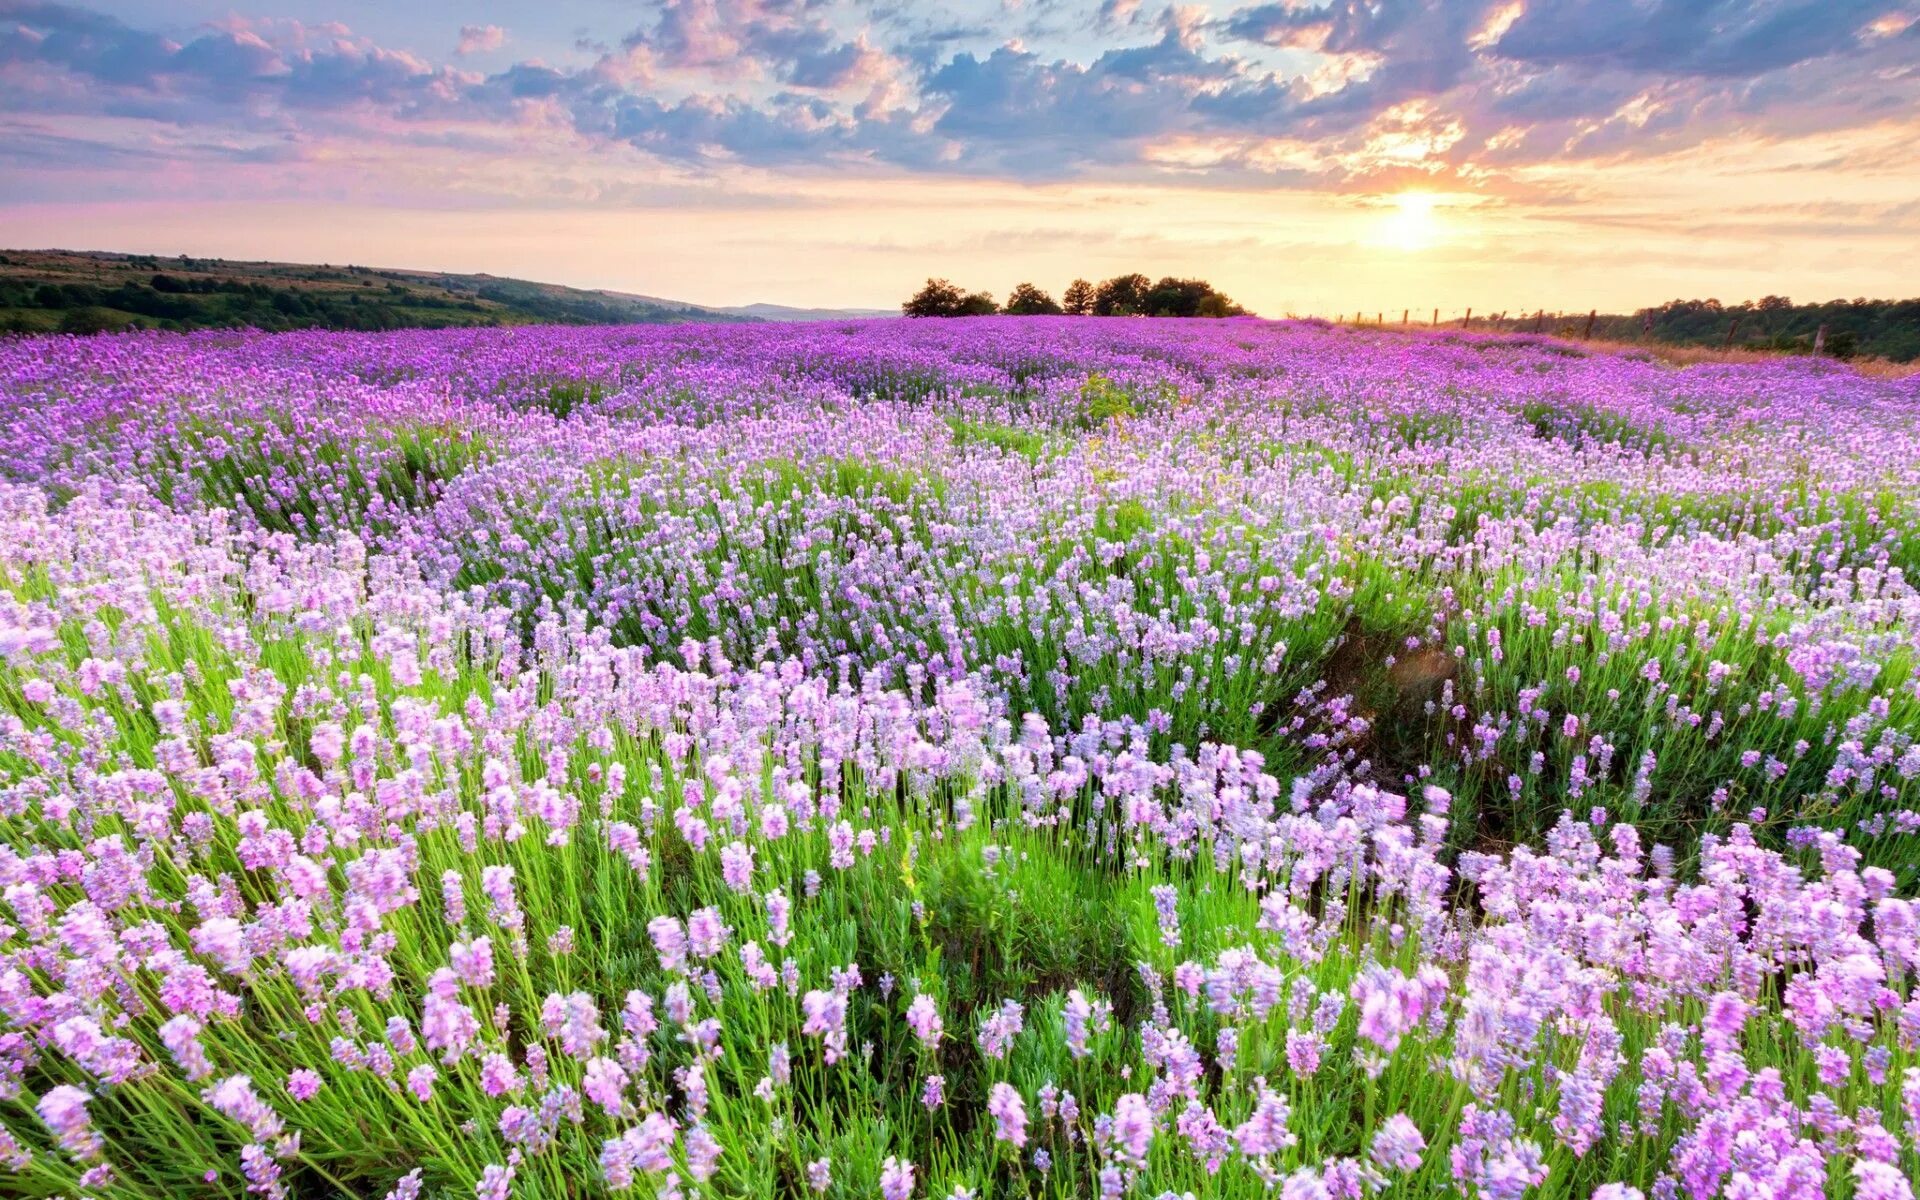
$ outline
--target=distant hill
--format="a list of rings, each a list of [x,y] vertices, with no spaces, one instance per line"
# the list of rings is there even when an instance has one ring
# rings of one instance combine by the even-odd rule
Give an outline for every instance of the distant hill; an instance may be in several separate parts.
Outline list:
[[[57,250],[0,250],[0,332],[96,332],[133,328],[188,329],[247,326],[268,330],[320,328],[358,330],[533,324],[605,324],[830,319],[882,314],[867,310],[795,309],[759,304],[735,308],[710,308],[662,298],[605,290],[588,290],[489,275],[369,267],[301,264]]]
[[[714,311],[757,320],[780,322],[797,322],[876,318],[897,318],[901,316],[899,309],[846,309],[793,307],[767,303],[757,303],[748,305],[721,308]]]

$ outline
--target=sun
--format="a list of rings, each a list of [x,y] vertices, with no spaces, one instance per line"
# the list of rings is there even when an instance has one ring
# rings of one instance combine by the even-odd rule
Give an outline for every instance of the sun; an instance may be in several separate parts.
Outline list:
[[[1404,251],[1413,252],[1426,249],[1440,238],[1440,224],[1435,212],[1439,199],[1434,193],[1420,191],[1404,191],[1389,197],[1391,206],[1382,230],[1382,241]]]

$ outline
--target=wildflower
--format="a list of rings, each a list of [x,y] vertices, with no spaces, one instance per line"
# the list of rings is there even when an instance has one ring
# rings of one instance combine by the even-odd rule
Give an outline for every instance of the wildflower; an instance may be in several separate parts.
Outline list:
[[[432,1099],[434,1085],[438,1076],[437,1070],[430,1065],[423,1064],[410,1069],[406,1078],[407,1090],[421,1103],[429,1103]]]
[[[449,947],[449,963],[455,975],[467,986],[479,989],[485,989],[491,986],[495,979],[491,939],[482,935],[468,942],[455,941]]]
[[[509,1058],[502,1053],[492,1052],[483,1059],[480,1073],[482,1089],[488,1096],[495,1098],[519,1092],[524,1085],[521,1075]]]
[[[1178,892],[1171,885],[1156,885],[1150,890],[1158,919],[1162,943],[1169,948],[1177,948],[1181,942],[1180,927],[1177,906]]]
[[[564,1052],[576,1058],[583,1058],[591,1054],[608,1037],[599,1022],[598,1010],[591,996],[583,992],[575,992],[563,997],[556,993],[549,994],[542,1003],[541,1017],[542,1029],[546,1036],[560,1040]]]
[[[422,1169],[416,1168],[402,1177],[386,1194],[384,1200],[418,1200],[424,1189],[424,1174]]]
[[[283,1132],[283,1124],[278,1115],[255,1093],[248,1075],[233,1075],[211,1086],[203,1092],[203,1099],[218,1112],[248,1129],[254,1140],[263,1143],[275,1140]]]
[[[718,1141],[703,1123],[696,1126],[687,1132],[684,1139],[689,1172],[696,1181],[707,1181],[715,1173],[722,1149]]]
[[[1858,1160],[1852,1166],[1856,1197],[1860,1200],[1913,1200],[1914,1194],[1911,1183],[1900,1169],[1892,1163]]]
[[[1403,1034],[1416,1027],[1426,1002],[1426,992],[1417,982],[1397,972],[1375,966],[1368,968],[1355,981],[1351,992],[1362,1008],[1358,1032],[1389,1055],[1396,1049]]]
[[[1291,1147],[1297,1140],[1288,1127],[1292,1110],[1285,1097],[1268,1089],[1262,1088],[1254,1113],[1233,1131],[1234,1139],[1242,1153],[1252,1158],[1266,1157]]]
[[[907,1200],[914,1188],[914,1165],[909,1161],[903,1161],[890,1155],[882,1163],[880,1180],[882,1200]]]
[[[1109,1009],[1104,1000],[1090,1002],[1080,989],[1076,988],[1069,991],[1063,1006],[1063,1024],[1069,1053],[1076,1058],[1084,1058],[1090,1053],[1088,1041],[1090,1032],[1104,1031],[1109,1025]]]
[[[0,1167],[15,1173],[23,1172],[33,1161],[32,1154],[22,1146],[11,1130],[0,1125]]]
[[[812,990],[802,998],[803,1023],[802,1034],[823,1038],[825,1058],[829,1064],[839,1061],[846,1053],[848,1039],[844,1024],[846,1015],[846,997],[838,991]]]
[[[935,999],[923,992],[910,1003],[907,1014],[907,1021],[910,1028],[923,1045],[930,1049],[936,1049],[943,1035],[943,1025]]]
[[[1603,1081],[1590,1071],[1564,1072],[1556,1072],[1559,1095],[1558,1112],[1552,1122],[1552,1127],[1563,1143],[1573,1151],[1576,1157],[1582,1157],[1601,1136],[1605,1090]]]
[[[724,882],[734,892],[744,894],[749,891],[754,867],[752,847],[745,842],[735,841],[722,848],[720,855]]]
[[[1381,1169],[1401,1173],[1410,1173],[1419,1167],[1426,1145],[1424,1137],[1410,1118],[1403,1114],[1394,1114],[1386,1119],[1376,1131],[1371,1142],[1370,1152],[1373,1160]]]
[[[996,1123],[996,1140],[1008,1142],[1016,1148],[1024,1147],[1027,1139],[1026,1128],[1027,1118],[1023,1101],[1018,1091],[1008,1083],[997,1083],[989,1090],[988,1111]]]
[[[1300,1076],[1313,1076],[1320,1069],[1324,1047],[1324,1040],[1318,1033],[1311,1030],[1289,1029],[1285,1039],[1285,1055],[1290,1069]]]
[[[476,1200],[510,1200],[512,1185],[516,1172],[513,1167],[496,1164],[487,1164],[475,1186]]]
[[[603,1179],[611,1190],[622,1191],[634,1186],[638,1172],[663,1173],[673,1169],[674,1163],[671,1153],[677,1133],[671,1121],[660,1113],[651,1113],[636,1125],[603,1143],[599,1160]]]
[[[83,1090],[69,1085],[58,1085],[44,1094],[36,1104],[36,1111],[63,1149],[81,1162],[95,1159],[102,1153],[104,1142],[101,1136],[91,1125],[87,1109],[90,1098]]]
[[[1005,1057],[1013,1040],[1024,1028],[1024,1007],[1016,1001],[1010,999],[1002,1002],[1001,1006],[983,1022],[978,1038],[978,1043],[983,1054],[990,1059],[999,1060]]]
[[[248,946],[243,927],[233,918],[221,916],[208,919],[193,931],[192,940],[196,952],[214,960],[225,970],[237,974],[245,972],[252,960],[252,954]]]
[[[685,972],[687,965],[687,940],[685,928],[678,920],[668,916],[659,916],[648,921],[647,932],[654,945],[662,971],[678,973]]]
[[[212,1074],[214,1067],[198,1038],[204,1026],[193,1017],[183,1013],[170,1018],[159,1027],[159,1034],[162,1042],[189,1081],[198,1081]]]
[[[767,911],[769,926],[769,940],[774,946],[785,947],[791,940],[790,920],[791,904],[781,889],[775,889],[767,893],[764,903]]]
[[[1154,1116],[1144,1097],[1136,1093],[1127,1093],[1120,1097],[1114,1110],[1112,1132],[1116,1154],[1136,1169],[1144,1169],[1155,1128]]]
[[[719,954],[732,931],[724,924],[717,908],[707,907],[694,911],[687,919],[687,938],[689,947],[695,956],[704,960]]]

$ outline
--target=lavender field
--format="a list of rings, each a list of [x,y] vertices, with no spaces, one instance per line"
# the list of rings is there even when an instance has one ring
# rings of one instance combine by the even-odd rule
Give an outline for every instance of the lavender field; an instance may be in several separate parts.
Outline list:
[[[1310,323],[989,318],[972,321],[8,339],[0,350],[0,1194],[21,1197],[1285,1197],[1911,1200],[1920,1144],[1920,376],[1875,380],[1827,359],[1684,367],[1527,336],[1371,333]]]

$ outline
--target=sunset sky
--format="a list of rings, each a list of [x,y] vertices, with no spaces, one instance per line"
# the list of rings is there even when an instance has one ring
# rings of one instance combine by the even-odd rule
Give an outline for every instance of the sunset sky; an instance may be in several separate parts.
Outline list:
[[[1391,310],[1627,310],[1679,296],[1828,298],[1920,293],[1920,2],[1620,0],[1222,4],[785,0],[551,0],[538,4],[314,0],[105,0],[81,6],[0,0],[0,244],[482,271],[710,303],[891,306],[931,274],[1000,294],[1028,278],[1056,293],[1074,276],[1200,274],[1263,315]]]

